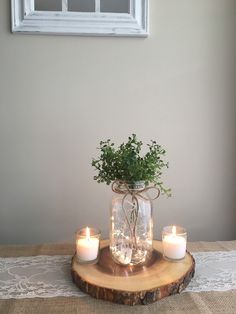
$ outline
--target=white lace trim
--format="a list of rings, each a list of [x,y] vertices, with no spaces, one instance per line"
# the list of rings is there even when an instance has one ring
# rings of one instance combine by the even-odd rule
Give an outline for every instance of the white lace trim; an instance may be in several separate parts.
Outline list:
[[[80,297],[85,296],[72,282],[70,272],[71,256],[43,256],[8,258],[0,258],[0,299],[19,298],[52,297],[63,296],[67,297],[74,296]],[[234,251],[202,252],[193,253],[196,263],[196,272],[194,277],[184,292],[219,291],[224,291],[236,289],[236,250]]]
[[[72,283],[70,271],[71,256],[33,256],[29,257],[5,258],[0,258],[0,298],[4,299],[15,298],[19,298],[51,297],[64,296],[68,297],[73,296],[83,296],[84,294]]]
[[[200,252],[192,253],[195,259],[196,263],[196,269],[194,277],[188,286],[185,291],[188,292],[214,291],[225,291],[229,290],[236,289],[236,250],[232,251],[228,251],[206,252]]]

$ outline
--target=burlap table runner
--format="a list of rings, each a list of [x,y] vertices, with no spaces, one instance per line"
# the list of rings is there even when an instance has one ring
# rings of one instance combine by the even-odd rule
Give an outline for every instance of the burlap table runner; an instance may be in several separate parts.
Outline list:
[[[95,313],[108,314],[117,313],[121,314],[130,313],[141,314],[171,313],[175,314],[182,313],[217,313],[221,314],[228,313],[236,314],[236,290],[231,291],[219,292],[184,293],[166,298],[147,306],[138,306],[132,307],[115,304],[87,297],[78,298],[74,297],[39,298],[29,299],[18,299],[0,300],[0,314],[14,313],[21,314],[30,313],[34,314],[61,313],[65,314],[76,313],[80,314],[87,313],[91,314]],[[0,257],[25,256],[44,255],[62,255],[73,254],[75,247],[71,244],[43,244],[45,245],[25,246],[0,246]],[[188,249],[193,252],[202,251],[221,251],[236,250],[236,241],[229,241],[227,242],[202,242],[188,243]]]

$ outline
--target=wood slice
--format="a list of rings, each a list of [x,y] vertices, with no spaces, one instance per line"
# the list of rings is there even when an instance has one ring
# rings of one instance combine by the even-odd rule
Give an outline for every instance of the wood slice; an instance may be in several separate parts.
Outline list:
[[[74,283],[84,292],[93,297],[121,304],[131,305],[144,304],[149,304],[168,296],[181,292],[189,283],[194,275],[195,267],[195,261],[191,254],[187,252],[185,258],[180,261],[173,262],[165,260],[162,255],[162,243],[159,241],[153,241],[153,252],[152,257],[145,265],[127,266],[122,266],[115,263],[112,259],[109,250],[109,241],[105,240],[101,242],[100,258],[97,264],[78,264],[76,256],[72,257],[72,268],[71,272]]]

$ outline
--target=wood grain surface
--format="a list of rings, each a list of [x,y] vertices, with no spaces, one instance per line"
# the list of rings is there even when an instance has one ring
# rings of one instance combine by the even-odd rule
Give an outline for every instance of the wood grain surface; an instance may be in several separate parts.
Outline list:
[[[195,267],[195,262],[191,254],[187,252],[185,258],[180,261],[173,262],[165,260],[162,256],[162,243],[159,241],[153,241],[153,252],[152,257],[145,265],[127,266],[122,266],[115,263],[112,259],[109,250],[109,241],[104,239],[101,243],[100,257],[97,264],[78,264],[76,256],[72,257],[72,267],[71,272],[74,283],[84,292],[95,298],[128,305],[145,304],[151,303],[168,296],[181,292],[187,286],[194,275]]]

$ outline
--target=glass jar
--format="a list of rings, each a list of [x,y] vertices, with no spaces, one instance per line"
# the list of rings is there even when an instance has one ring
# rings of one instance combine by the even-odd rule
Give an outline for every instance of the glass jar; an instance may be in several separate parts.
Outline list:
[[[101,233],[99,229],[86,227],[81,229],[76,232],[76,251],[77,261],[82,264],[87,263],[96,263],[98,259],[100,246],[100,239]]]
[[[145,183],[143,181],[130,184],[123,182],[114,182],[112,186],[113,193],[111,205],[110,226],[110,251],[114,261],[122,265],[135,265],[146,262],[151,256],[152,252],[153,230],[152,205],[151,201],[146,192],[146,188]]]
[[[165,258],[169,260],[180,260],[184,258],[186,253],[187,233],[185,228],[178,226],[167,226],[163,228],[162,234],[163,254],[164,258]]]

